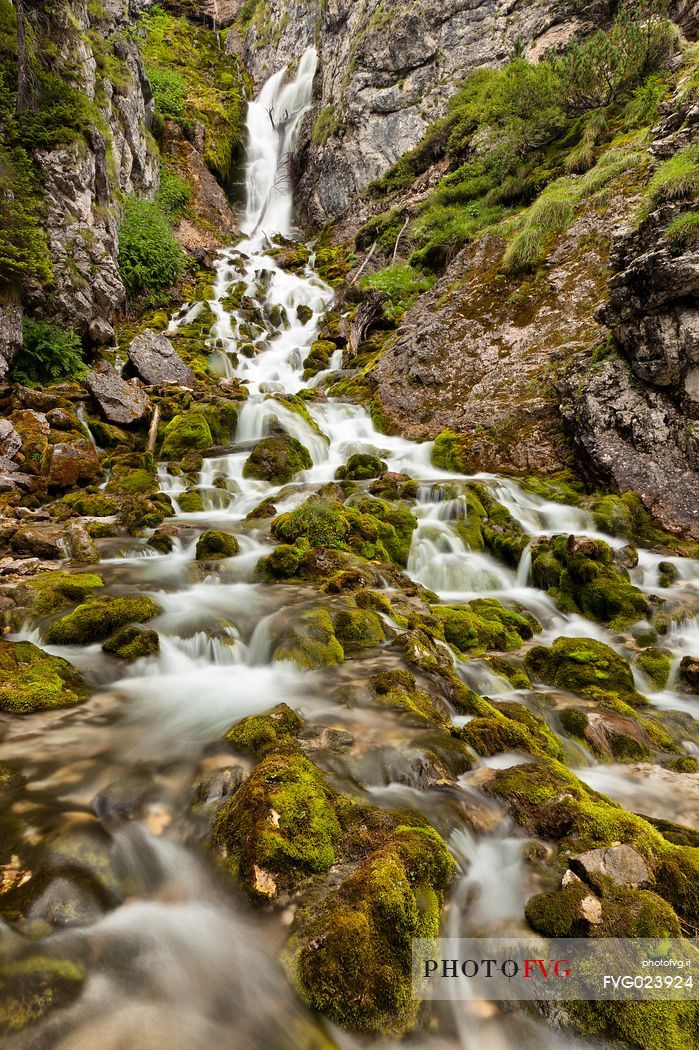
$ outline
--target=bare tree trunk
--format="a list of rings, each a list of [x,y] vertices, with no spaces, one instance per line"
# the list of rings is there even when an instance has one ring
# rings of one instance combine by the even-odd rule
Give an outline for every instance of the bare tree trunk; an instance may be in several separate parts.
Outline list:
[[[17,28],[18,62],[17,113],[25,113],[32,110],[34,101],[31,71],[29,59],[27,39],[26,11],[25,0],[15,0]]]

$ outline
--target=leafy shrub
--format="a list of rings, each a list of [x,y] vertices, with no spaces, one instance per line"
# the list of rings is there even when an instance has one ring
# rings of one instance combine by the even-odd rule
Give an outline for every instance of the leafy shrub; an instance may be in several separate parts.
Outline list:
[[[435,282],[435,278],[420,272],[409,265],[397,264],[361,278],[360,284],[365,288],[375,289],[385,295],[390,302],[390,306],[385,308],[386,316],[392,319],[397,319],[412,305],[419,295],[431,288]]]
[[[61,328],[47,321],[37,321],[25,318],[23,325],[23,346],[14,362],[12,374],[14,380],[28,386],[40,385],[70,379],[81,379],[87,374],[87,367],[84,360],[82,345],[79,337],[73,330]]]
[[[127,201],[119,237],[119,251],[118,260],[120,274],[129,293],[136,294],[146,291],[158,291],[170,287],[182,273],[185,265],[185,257],[173,235],[166,217],[156,203],[131,197]]]
[[[175,216],[181,214],[187,207],[191,201],[192,193],[190,186],[184,179],[161,168],[160,184],[156,198],[157,204],[164,213],[169,216]]]
[[[621,11],[608,31],[599,30],[581,42],[574,39],[561,55],[549,54],[549,63],[559,82],[562,102],[567,112],[574,114],[610,105],[621,98],[652,73],[667,68],[672,55],[677,46],[677,33],[669,22],[655,19],[652,0],[638,5],[633,12]]]

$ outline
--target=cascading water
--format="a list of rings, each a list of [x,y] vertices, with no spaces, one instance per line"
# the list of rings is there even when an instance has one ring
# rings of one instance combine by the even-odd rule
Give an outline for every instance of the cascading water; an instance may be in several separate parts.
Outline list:
[[[35,789],[33,834],[56,825],[66,837],[92,832],[102,844],[106,827],[113,836],[111,864],[125,872],[130,893],[110,912],[43,939],[41,951],[87,964],[91,976],[80,1000],[38,1030],[39,1045],[67,1050],[116,1050],[131,1043],[141,1050],[206,1050],[213,1045],[288,1050],[322,1044],[317,1023],[294,997],[276,962],[285,932],[270,916],[257,916],[212,875],[198,855],[197,807],[222,798],[241,769],[230,769],[230,754],[211,744],[234,721],[285,700],[318,725],[347,730],[353,740],[352,752],[331,755],[327,765],[346,783],[360,783],[380,805],[423,808],[449,839],[461,873],[446,910],[449,936],[523,928],[527,842],[477,787],[485,765],[512,765],[527,758],[513,753],[482,761],[449,790],[424,784],[422,763],[408,763],[420,731],[386,712],[347,703],[374,670],[366,656],[338,668],[309,672],[270,659],[279,623],[298,616],[312,599],[304,588],[255,584],[253,569],[270,544],[243,520],[261,500],[272,498],[278,512],[292,508],[329,481],[353,453],[376,453],[392,471],[419,481],[414,509],[418,521],[407,565],[409,575],[452,603],[494,595],[524,607],[542,623],[544,645],[563,634],[598,637],[628,655],[627,640],[578,616],[563,614],[549,596],[531,586],[529,545],[517,570],[468,545],[463,479],[432,466],[432,445],[378,433],[366,408],[336,400],[307,400],[301,413],[283,397],[304,388],[303,363],[334,294],[308,265],[303,273],[288,273],[274,260],[274,236],[293,232],[293,204],[286,161],[311,98],[317,58],[313,48],[305,53],[292,80],[283,69],[271,78],[248,110],[247,202],[242,226],[247,238],[219,255],[210,307],[215,319],[208,341],[224,372],[249,388],[231,445],[204,461],[197,486],[204,510],[178,513],[175,523],[183,531],[170,554],[144,557],[144,546],[105,558],[99,568],[109,586],[143,590],[156,596],[163,611],[151,624],[161,637],[160,653],[124,669],[95,647],[50,650],[68,656],[99,690],[89,703],[57,718],[36,716],[38,732],[26,733],[15,720],[0,744],[0,758],[20,759]],[[573,1042],[521,1015],[454,1002],[447,1017],[437,1014],[431,1034],[410,1039],[415,1048],[506,1050],[527,1045],[556,1050]],[[591,515],[526,492],[516,482],[481,474],[477,478],[533,537],[564,531],[599,536]],[[312,465],[283,487],[243,476],[252,442],[278,429],[298,438],[310,452]],[[200,530],[222,524],[239,538],[241,552],[208,575],[198,573],[194,547]],[[483,662],[454,663],[457,671],[474,688],[493,698],[512,698],[514,687]],[[580,775],[628,805],[636,797],[624,766],[602,768],[591,764]],[[677,579],[661,590],[699,607],[699,564],[677,557]],[[684,618],[663,639],[674,658],[699,650],[696,621]],[[660,556],[642,551],[633,582],[657,590]],[[188,481],[160,466],[159,483],[178,506]],[[653,703],[695,710],[696,702],[669,689],[651,694]],[[197,315],[204,304],[186,304],[171,321],[171,333]],[[484,835],[469,830],[463,814],[481,806]],[[336,1045],[351,1050],[363,1041],[339,1033]],[[642,812],[665,814],[665,803],[652,807],[646,789]],[[519,688],[519,697],[537,700],[538,692]]]

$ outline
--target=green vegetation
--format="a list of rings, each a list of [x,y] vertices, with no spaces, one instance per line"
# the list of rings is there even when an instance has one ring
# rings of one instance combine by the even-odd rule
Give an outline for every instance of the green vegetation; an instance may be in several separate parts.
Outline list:
[[[309,469],[312,465],[312,460],[308,451],[300,441],[286,434],[269,436],[260,440],[250,454],[243,468],[243,476],[266,480],[273,484],[279,485],[289,482],[300,471]]]
[[[185,268],[185,256],[173,235],[167,216],[158,203],[131,197],[126,202],[119,238],[119,271],[127,291],[132,295],[161,292],[173,285]]]
[[[659,165],[649,183],[648,194],[652,203],[656,204],[689,199],[699,195],[699,146],[688,146]]]
[[[11,642],[0,639],[0,709],[13,714],[27,714],[39,710],[59,708],[76,704],[86,699],[87,691],[81,677],[67,660],[51,656],[30,642]]]
[[[81,341],[74,331],[57,326],[48,321],[38,321],[25,318],[23,324],[23,345],[12,367],[12,379],[27,386],[41,386],[69,379],[79,379],[84,377],[88,370],[84,359]]]
[[[245,85],[237,60],[227,54],[217,34],[204,27],[172,14],[157,3],[142,16],[141,23],[146,30],[142,56],[153,88],[159,120],[177,120],[186,137],[192,138],[196,124],[204,127],[204,161],[223,186],[229,186],[234,178],[236,166],[242,157],[242,145],[244,141]]]
[[[531,639],[535,630],[540,630],[540,626],[530,614],[523,615],[505,607],[496,599],[475,599],[462,607],[433,606],[432,611],[442,623],[446,640],[462,653],[473,653],[488,650],[510,651],[519,648],[524,640]]]
[[[162,212],[171,218],[175,217],[183,213],[190,202],[192,195],[191,187],[183,178],[170,172],[165,168],[161,166],[160,177],[160,183],[156,197],[156,202]]]
[[[450,104],[447,114],[430,128],[422,142],[369,188],[376,197],[407,189],[417,177],[439,160],[447,160],[448,172],[416,210],[402,241],[414,270],[441,271],[464,245],[487,230],[497,230],[510,240],[504,260],[504,271],[516,275],[533,271],[545,257],[554,238],[571,224],[577,208],[609,181],[640,162],[641,156],[632,150],[613,148],[609,160],[604,160],[610,144],[629,130],[646,127],[655,119],[659,103],[668,90],[670,61],[678,45],[674,29],[658,15],[651,0],[620,11],[610,28],[570,44],[562,53],[533,64],[518,55],[501,69],[481,69],[470,74]],[[375,241],[385,256],[391,253],[404,219],[395,209],[371,219],[358,233],[357,246],[363,249]],[[523,224],[504,222],[535,200]]]
[[[387,298],[389,305],[383,309],[388,320],[398,320],[420,295],[431,288],[435,282],[435,277],[422,273],[409,265],[398,264],[383,269],[362,278],[359,284],[364,288],[377,290]]]
[[[158,655],[159,649],[159,637],[156,631],[144,630],[134,625],[129,624],[120,629],[102,645],[102,650],[107,653],[118,657],[128,662],[133,662],[141,658]]]
[[[235,556],[239,551],[238,541],[233,534],[215,530],[207,530],[198,538],[196,546],[196,559],[208,561]]]
[[[550,594],[565,612],[579,611],[594,619],[609,623],[614,629],[621,629],[647,617],[650,613],[650,606],[644,594],[631,584],[626,571],[614,564],[612,549],[603,541],[573,536],[557,536],[550,539],[538,539],[532,549],[532,576],[534,584]]]
[[[699,211],[682,213],[670,222],[666,230],[666,235],[673,251],[680,253],[699,244]]]
[[[159,614],[162,610],[154,600],[144,594],[120,597],[107,597],[93,598],[77,607],[74,611],[54,621],[47,631],[46,638],[49,644],[61,645],[86,644],[92,642],[102,641],[127,624],[146,622]]]
[[[525,665],[531,676],[545,683],[592,700],[606,700],[614,698],[633,708],[647,706],[648,700],[636,690],[632,673],[626,661],[607,645],[594,639],[561,637],[555,640],[550,649],[540,646],[530,649],[525,656]]]

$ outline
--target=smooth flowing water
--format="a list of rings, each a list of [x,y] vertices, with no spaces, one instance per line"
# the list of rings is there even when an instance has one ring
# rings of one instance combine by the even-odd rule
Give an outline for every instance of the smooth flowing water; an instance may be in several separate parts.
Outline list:
[[[560,635],[597,637],[629,656],[634,640],[559,610],[551,598],[531,586],[529,548],[517,571],[467,547],[454,526],[466,515],[465,479],[432,466],[432,445],[380,434],[365,407],[332,399],[306,402],[310,421],[273,397],[303,389],[303,362],[334,295],[309,265],[302,275],[283,271],[270,253],[275,237],[292,235],[292,203],[286,159],[310,100],[317,55],[309,49],[291,81],[283,69],[269,80],[248,113],[249,151],[243,241],[220,254],[216,266],[210,346],[226,375],[239,378],[251,392],[240,413],[231,453],[204,460],[198,486],[206,508],[198,513],[176,512],[184,532],[170,555],[157,554],[137,539],[116,549],[114,540],[102,541],[101,573],[114,592],[139,590],[156,596],[164,611],[152,625],[161,637],[161,652],[124,670],[97,647],[50,649],[76,663],[96,689],[92,700],[81,708],[10,722],[0,746],[0,758],[18,762],[29,778],[30,800],[21,816],[35,838],[58,834],[56,849],[71,858],[98,857],[107,890],[113,880],[129,887],[108,913],[86,898],[74,917],[64,914],[55,885],[34,905],[33,930],[43,952],[85,962],[91,975],[81,999],[8,1045],[67,1050],[204,1050],[213,1047],[311,1047],[313,1030],[320,1026],[343,1048],[361,1042],[310,1016],[292,993],[277,960],[291,916],[254,910],[230,883],[219,878],[200,847],[208,814],[230,785],[230,753],[212,743],[233,722],[285,700],[314,725],[347,729],[355,742],[341,753],[317,753],[340,786],[390,808],[417,807],[446,835],[461,872],[446,907],[446,929],[451,936],[525,929],[523,903],[538,887],[538,869],[527,858],[527,839],[477,786],[484,767],[513,764],[527,757],[509,754],[480,762],[447,790],[425,782],[411,758],[421,737],[395,714],[352,705],[347,696],[361,692],[382,654],[348,660],[342,667],[311,672],[270,660],[275,623],[318,601],[318,593],[298,586],[254,584],[252,571],[270,542],[243,521],[251,509],[270,496],[279,512],[292,508],[328,481],[353,452],[376,453],[394,470],[419,481],[408,574],[452,603],[489,595],[527,608],[542,622],[544,645]],[[479,1050],[572,1047],[573,1040],[518,1012],[503,1013],[493,1004],[452,1003],[434,1010],[430,1034],[413,1036],[411,1046]],[[571,759],[588,783],[640,812],[661,816],[677,813],[674,777],[665,771],[594,765],[588,752],[569,741]],[[599,536],[590,514],[525,492],[513,481],[486,474],[477,477],[533,537],[564,532]],[[242,476],[251,443],[278,428],[299,439],[310,451],[312,467],[278,487]],[[643,551],[631,577],[637,585],[699,609],[699,564],[677,558],[678,581],[662,590],[657,573],[661,555]],[[236,533],[242,553],[204,576],[194,556],[196,536],[211,525]],[[462,678],[484,695],[513,698],[514,689],[481,661],[457,665]],[[239,281],[266,322],[252,336],[241,313],[225,309],[224,298]],[[690,619],[673,628],[663,642],[676,659],[699,651],[699,626]],[[638,683],[655,705],[696,714],[696,701],[672,688],[656,692],[646,679]],[[177,506],[187,483],[161,465],[159,482]],[[171,319],[173,333],[202,307],[188,303]],[[519,690],[516,698],[536,707],[537,690]],[[42,644],[31,623],[20,635]],[[249,357],[237,353],[242,340],[254,343]],[[199,785],[192,810],[192,782]]]

